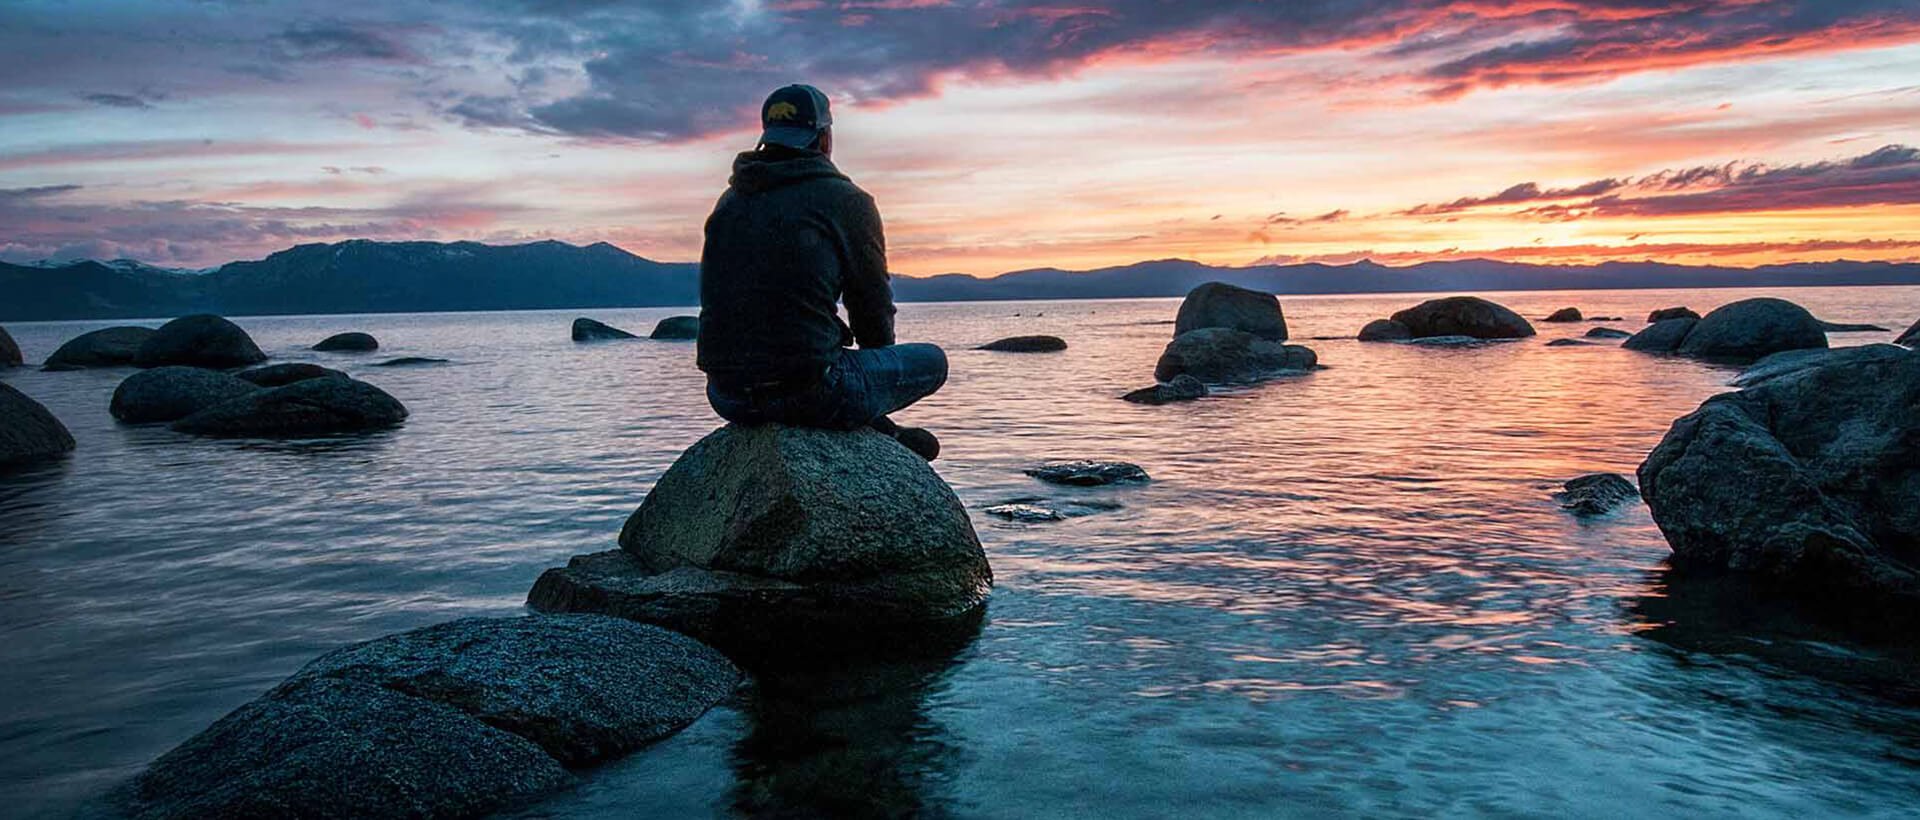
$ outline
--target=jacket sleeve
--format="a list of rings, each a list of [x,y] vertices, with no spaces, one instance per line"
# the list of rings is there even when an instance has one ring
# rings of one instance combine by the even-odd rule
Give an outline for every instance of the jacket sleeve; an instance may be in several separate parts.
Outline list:
[[[872,198],[862,192],[848,204],[848,218],[845,225],[848,265],[842,280],[842,298],[846,306],[852,331],[861,348],[885,347],[894,344],[894,305],[886,259],[885,244],[880,216]]]

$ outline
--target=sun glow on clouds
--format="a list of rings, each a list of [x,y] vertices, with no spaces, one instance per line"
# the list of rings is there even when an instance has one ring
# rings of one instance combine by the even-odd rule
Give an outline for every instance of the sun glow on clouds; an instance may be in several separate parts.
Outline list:
[[[1177,256],[1218,264],[1371,259],[1395,264],[1472,256],[1564,263],[1649,258],[1692,263],[1747,264],[1838,258],[1920,260],[1920,157],[1887,146],[1920,146],[1920,13],[1895,3],[1844,2],[1859,15],[1757,44],[1720,31],[1688,41],[1670,2],[1451,4],[1455,17],[1434,18],[1435,3],[1408,3],[1365,28],[1335,28],[1292,43],[1229,11],[1212,20],[1170,20],[1165,36],[1124,38],[1112,27],[1154,16],[1138,8],[1023,7],[1001,24],[1045,26],[1008,44],[1037,52],[986,61],[901,31],[912,15],[955,13],[958,5],[920,0],[816,3],[741,1],[692,13],[651,6],[655,29],[621,36],[658,39],[665,51],[625,50],[559,18],[429,16],[402,3],[383,20],[309,19],[270,3],[235,11],[228,50],[177,54],[182,42],[126,42],[107,22],[84,26],[44,10],[0,34],[15,53],[68,22],[64,43],[138,50],[123,67],[28,65],[31,55],[0,58],[16,82],[0,93],[0,260],[89,255],[199,265],[261,255],[294,243],[349,238],[610,241],[652,258],[691,259],[734,152],[750,145],[757,95],[782,81],[815,80],[836,98],[837,162],[881,202],[897,271],[991,273],[1036,266],[1082,268]],[[799,15],[865,16],[867,33],[844,35],[845,65],[799,66],[743,37]],[[1661,189],[1661,175],[1726,167],[1776,169],[1773,176],[1706,175],[1684,188]],[[1636,56],[1625,37],[1636,25],[1647,43],[1678,43],[1671,53]],[[1742,3],[1715,12],[1744,22]]]

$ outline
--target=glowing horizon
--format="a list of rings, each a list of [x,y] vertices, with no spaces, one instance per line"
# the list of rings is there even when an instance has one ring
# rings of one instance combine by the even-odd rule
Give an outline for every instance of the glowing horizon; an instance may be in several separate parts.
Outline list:
[[[1626,259],[1743,266],[1837,259],[1920,261],[1920,52],[1920,7],[1907,0],[1782,3],[1690,0],[1298,3],[1281,10],[1222,3],[1089,2],[1073,6],[909,0],[620,4],[552,1],[514,5],[334,3],[319,17],[290,4],[101,3],[90,15],[55,4],[23,3],[0,10],[0,65],[12,80],[0,98],[0,260],[125,257],[191,268],[262,256],[298,243],[344,239],[609,242],[655,260],[696,260],[702,224],[735,152],[750,146],[759,96],[788,79],[819,84],[836,102],[836,162],[881,203],[896,272],[991,274],[1045,266],[1080,270],[1176,256],[1215,265],[1371,259],[1387,264],[1479,257],[1562,265]]]

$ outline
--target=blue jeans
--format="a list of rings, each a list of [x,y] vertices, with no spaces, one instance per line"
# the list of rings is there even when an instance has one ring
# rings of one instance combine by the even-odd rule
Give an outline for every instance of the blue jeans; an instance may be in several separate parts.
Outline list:
[[[811,388],[787,395],[755,396],[719,389],[709,381],[708,398],[715,411],[727,421],[748,425],[771,423],[830,429],[851,430],[864,427],[937,391],[946,381],[948,370],[946,355],[940,347],[920,342],[868,349],[842,349],[819,383]]]

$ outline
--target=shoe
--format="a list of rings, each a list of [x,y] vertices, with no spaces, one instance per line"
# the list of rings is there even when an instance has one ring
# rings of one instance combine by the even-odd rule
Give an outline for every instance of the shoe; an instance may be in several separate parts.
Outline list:
[[[941,448],[938,438],[924,428],[910,427],[900,427],[893,434],[894,438],[917,455],[930,462],[938,457]]]

